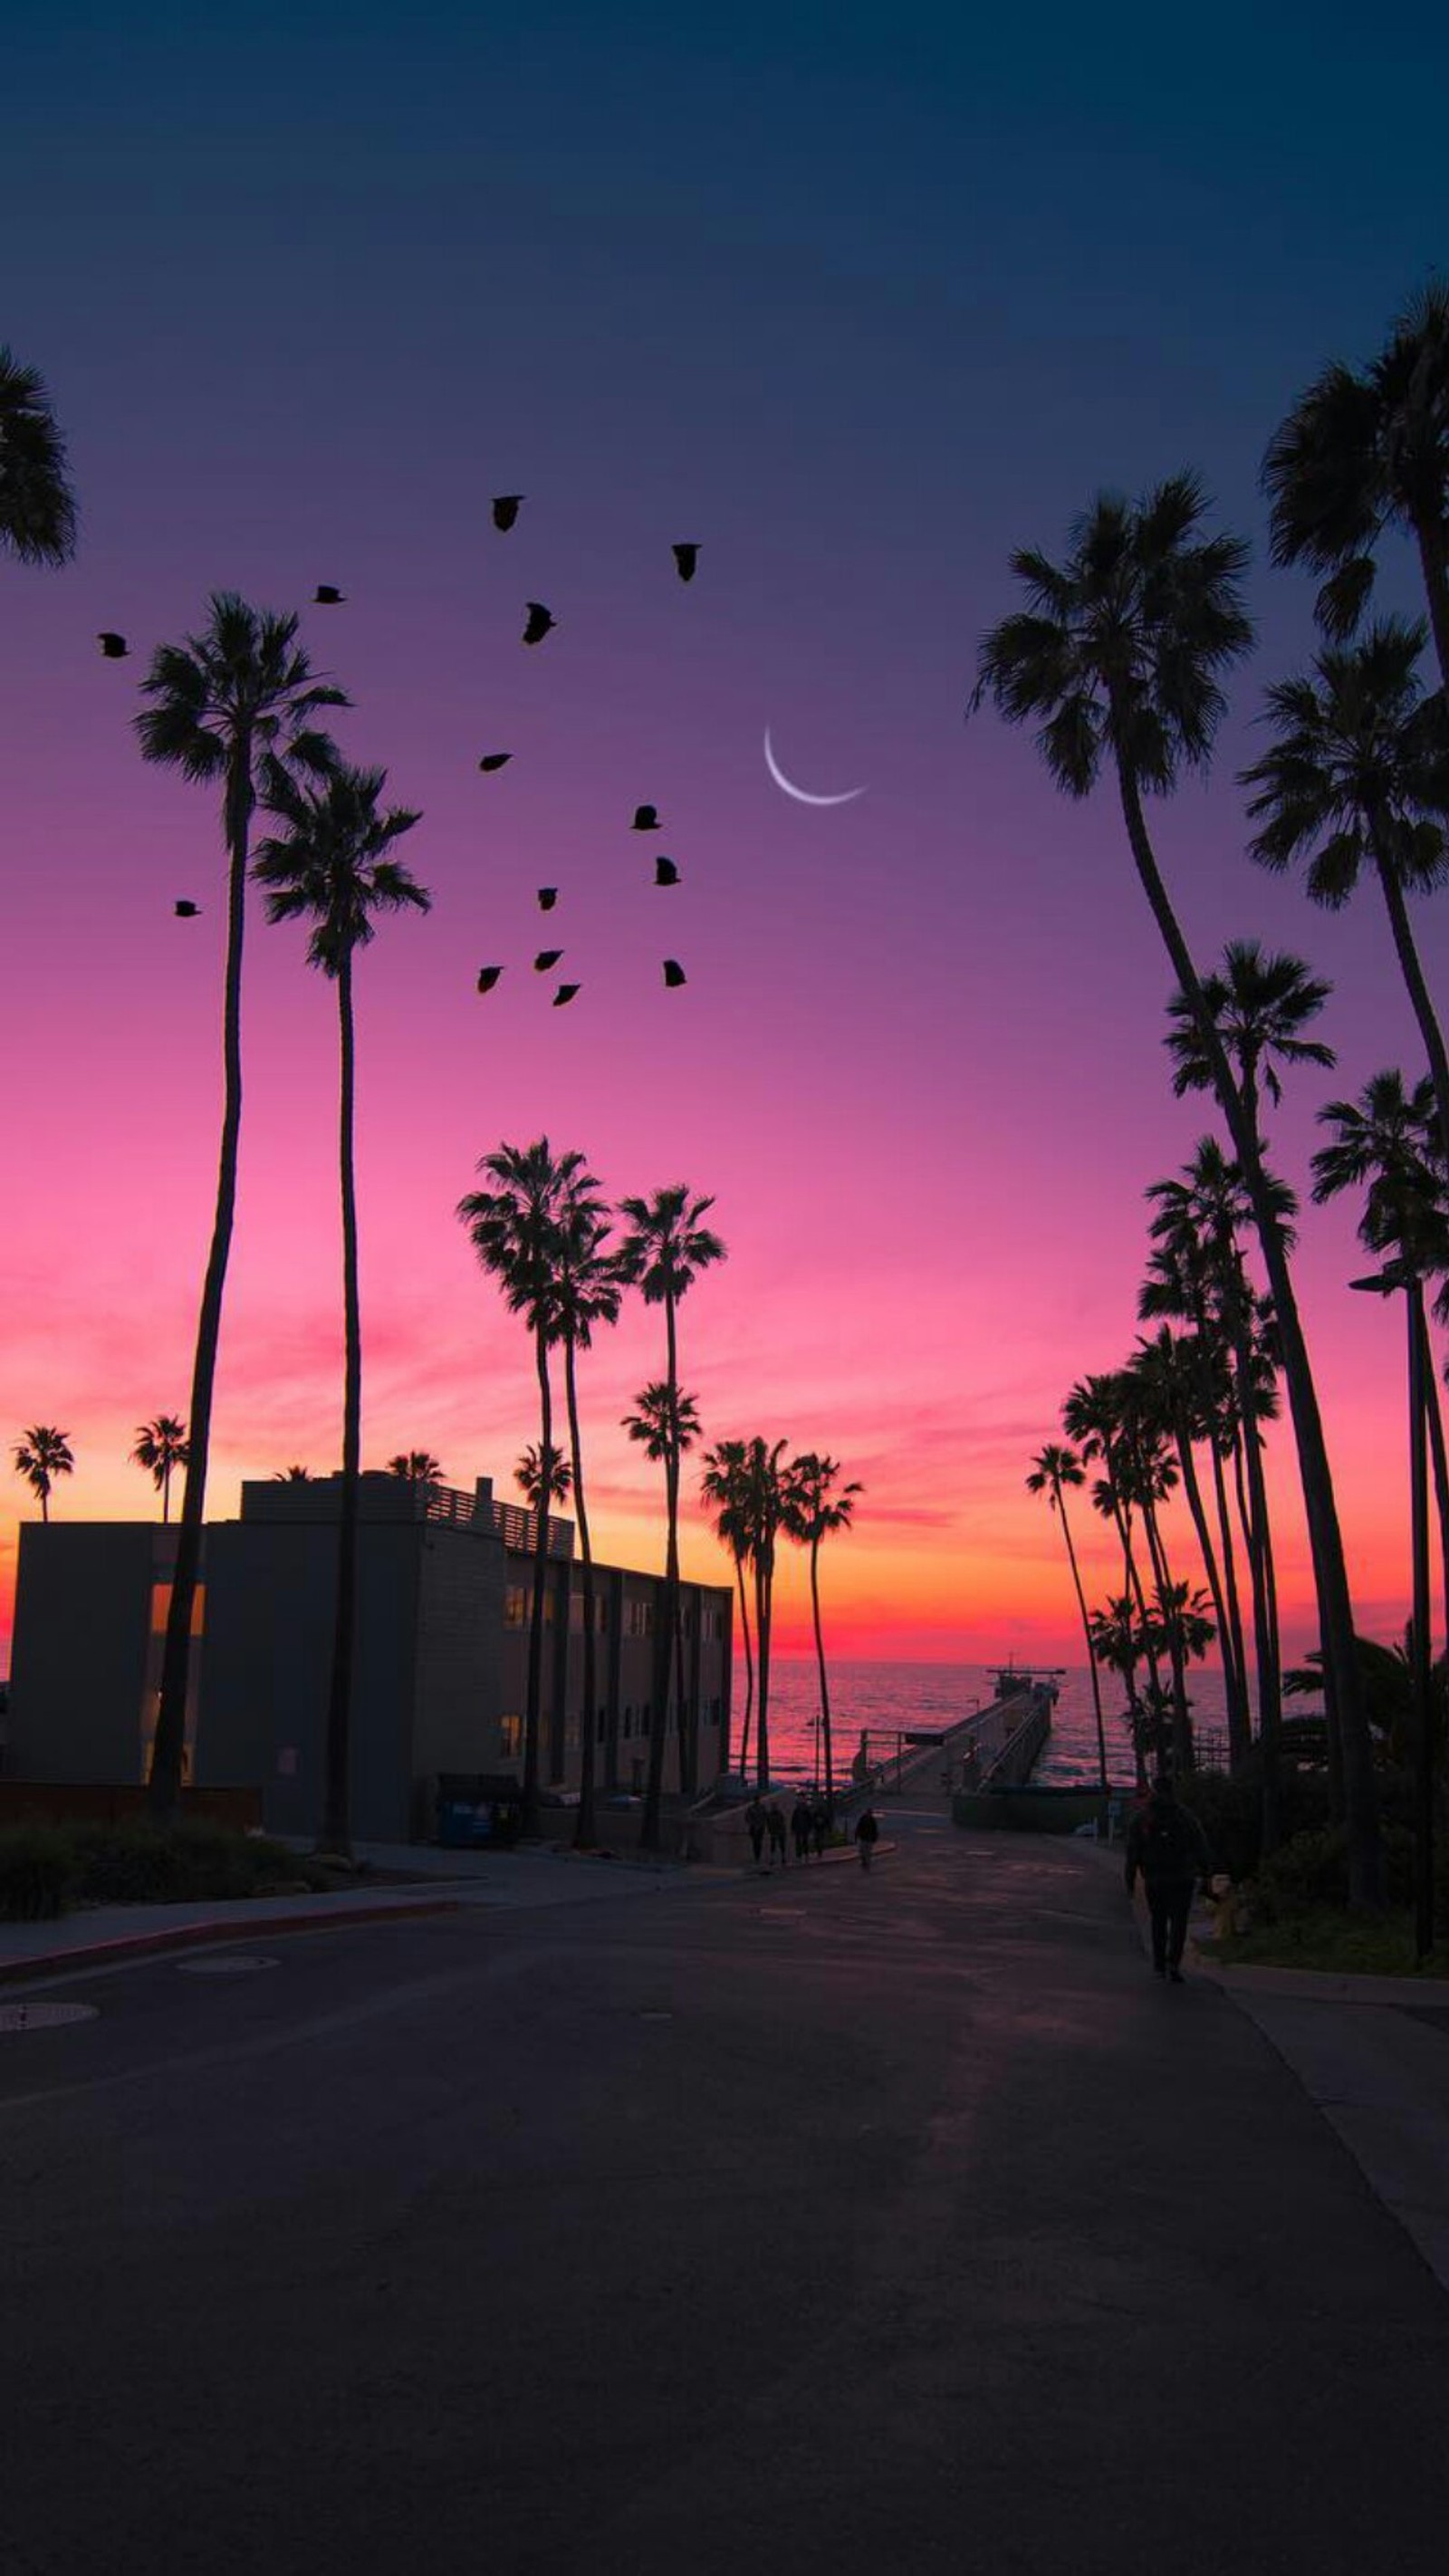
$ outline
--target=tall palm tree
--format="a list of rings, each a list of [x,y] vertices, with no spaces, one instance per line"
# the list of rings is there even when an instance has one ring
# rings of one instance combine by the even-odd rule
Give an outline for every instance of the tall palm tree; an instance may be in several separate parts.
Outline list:
[[[564,1359],[564,1380],[573,1494],[582,1565],[581,1606],[583,1624],[582,1715],[580,1751],[580,1799],[574,1840],[576,1849],[591,1849],[596,1842],[597,1629],[593,1555],[585,1491],[577,1376],[577,1354],[590,1348],[595,1330],[617,1323],[623,1289],[609,1241],[609,1217],[601,1202],[587,1188],[576,1188],[561,1208],[556,1252],[555,1283],[557,1323]]]
[[[701,1435],[702,1428],[696,1399],[688,1392],[672,1387],[667,1380],[651,1381],[635,1398],[635,1411],[622,1421],[629,1438],[643,1447],[647,1458],[665,1468],[667,1496],[671,1462],[675,1468]],[[682,1644],[676,1623],[673,1647],[666,1661],[665,1689],[673,1674],[676,1702],[681,1788],[693,1788],[682,1662]],[[655,1625],[654,1680],[658,1681],[660,1665],[659,1635],[670,1635],[666,1590]],[[653,1753],[653,1715],[651,1709],[651,1764]]]
[[[549,1355],[560,1334],[557,1279],[560,1219],[572,1193],[597,1189],[580,1153],[573,1150],[554,1156],[544,1135],[523,1149],[505,1144],[478,1163],[497,1187],[467,1195],[459,1204],[457,1215],[468,1228],[481,1265],[498,1280],[509,1311],[522,1315],[533,1340],[539,1400],[541,1454],[553,1452],[553,1402]],[[534,1570],[527,1673],[521,1832],[535,1838],[539,1829],[540,1754],[546,1590],[549,1547],[549,1514],[545,1508],[534,1513]]]
[[[67,475],[65,447],[44,381],[37,370],[20,362],[7,345],[0,345],[0,547],[21,562],[58,568],[72,558],[76,543],[77,507]]]
[[[855,1498],[865,1490],[857,1480],[837,1485],[841,1462],[819,1453],[804,1452],[792,1459],[785,1475],[782,1525],[787,1536],[808,1549],[812,1612],[819,1675],[827,1816],[834,1821],[833,1750],[827,1668],[823,1643],[818,1570],[820,1548],[826,1537],[853,1527]]]
[[[267,890],[267,915],[272,923],[300,919],[310,923],[307,960],[337,986],[340,1049],[339,1166],[343,1254],[344,1370],[342,1470],[332,1664],[326,1720],[323,1805],[318,1846],[348,1856],[351,1852],[350,1748],[357,1589],[357,1505],[361,1452],[361,1337],[355,1167],[355,1096],[354,959],[373,940],[378,915],[430,908],[431,898],[391,851],[421,817],[409,809],[381,807],[386,771],[338,765],[321,784],[308,784],[274,756],[267,757],[261,778],[265,808],[281,829],[267,836],[257,848],[252,874]]]
[[[1402,973],[1432,1073],[1444,1156],[1449,1163],[1449,1057],[1413,933],[1407,894],[1440,889],[1449,878],[1449,728],[1442,697],[1426,702],[1416,670],[1426,640],[1423,625],[1389,618],[1376,624],[1357,645],[1327,649],[1316,658],[1313,675],[1278,683],[1267,692],[1267,710],[1278,737],[1262,758],[1241,774],[1242,783],[1258,789],[1247,810],[1263,827],[1249,845],[1252,857],[1278,874],[1303,857],[1310,898],[1330,910],[1342,908],[1368,868],[1377,875]]]
[[[1137,504],[1104,494],[1076,527],[1070,558],[1060,568],[1037,550],[1018,551],[1012,563],[1027,592],[1029,607],[991,630],[982,647],[973,708],[989,695],[1009,722],[1037,721],[1038,744],[1057,785],[1076,798],[1090,794],[1106,761],[1113,765],[1132,859],[1181,989],[1191,1001],[1214,1086],[1254,1206],[1282,1341],[1318,1595],[1326,1688],[1342,1741],[1352,1897],[1360,1905],[1378,1907],[1383,1891],[1377,1788],[1363,1703],[1342,1537],[1316,1389],[1288,1266],[1270,1205],[1260,1146],[1166,888],[1146,821],[1143,797],[1170,793],[1184,770],[1205,767],[1225,704],[1218,676],[1247,652],[1253,636],[1240,591],[1248,549],[1234,536],[1203,537],[1204,494],[1193,476],[1171,478]]]
[[[700,1484],[701,1498],[713,1511],[716,1533],[729,1550],[735,1569],[747,1678],[746,1701],[740,1747],[740,1773],[743,1778],[747,1765],[754,1692],[754,1662],[744,1574],[749,1555],[746,1478],[747,1468],[747,1444],[741,1440],[720,1441],[706,1453]],[[728,1737],[723,1748],[722,1771],[727,1777],[732,1769]]]
[[[1246,1482],[1247,1504],[1241,1515],[1251,1580],[1261,1750],[1263,1847],[1275,1849],[1281,1830],[1281,1661],[1276,1616],[1268,1500],[1263,1465],[1261,1423],[1271,1417],[1271,1391],[1261,1381],[1261,1315],[1247,1273],[1240,1238],[1253,1213],[1237,1165],[1229,1161],[1215,1137],[1206,1136],[1180,1178],[1153,1183],[1147,1195],[1158,1207],[1150,1229],[1155,1239],[1196,1266],[1205,1307],[1231,1358],[1233,1401],[1232,1432]],[[1291,1192],[1265,1174],[1276,1233],[1286,1263],[1294,1243],[1289,1219],[1296,1211]]]
[[[427,1450],[415,1449],[409,1452],[398,1453],[388,1461],[385,1472],[430,1497],[440,1489],[444,1480],[444,1472],[440,1462]]]
[[[1071,1446],[1053,1442],[1045,1444],[1035,1457],[1025,1483],[1029,1493],[1047,1495],[1050,1510],[1059,1517],[1087,1651],[1098,1749],[1100,1787],[1104,1800],[1110,1791],[1100,1686],[1085,1598],[1066,1508],[1066,1492],[1080,1489],[1085,1483],[1085,1469]]]
[[[641,1290],[646,1302],[663,1306],[666,1331],[666,1384],[674,1397],[678,1387],[677,1308],[700,1272],[727,1256],[722,1240],[702,1222],[715,1202],[712,1196],[694,1197],[685,1184],[656,1189],[651,1198],[625,1198],[619,1210],[628,1227],[618,1250],[620,1276]],[[646,1851],[659,1848],[663,1767],[671,1677],[679,1655],[679,1563],[678,1534],[680,1455],[677,1440],[665,1458],[667,1521],[664,1615],[656,1634],[650,1748],[640,1842]]]
[[[1290,952],[1267,952],[1255,938],[1227,942],[1221,967],[1202,976],[1199,990],[1212,1028],[1234,1073],[1247,1120],[1259,1136],[1264,1096],[1276,1109],[1284,1096],[1280,1069],[1308,1065],[1331,1070],[1336,1060],[1332,1047],[1304,1033],[1329,999],[1333,988]],[[1204,1040],[1194,999],[1180,990],[1172,995],[1166,1008],[1170,1026],[1165,1042],[1174,1062],[1174,1097],[1215,1088],[1212,1045]]]
[[[760,1792],[767,1792],[770,1784],[769,1695],[776,1540],[784,1518],[787,1472],[780,1464],[787,1444],[783,1438],[771,1445],[758,1435],[746,1442],[742,1499],[743,1522],[753,1578],[757,1657],[756,1780]]]
[[[15,1469],[30,1485],[40,1502],[43,1523],[48,1523],[48,1504],[53,1485],[59,1477],[73,1472],[74,1460],[67,1433],[51,1426],[38,1425],[24,1430],[20,1441],[13,1446],[12,1455]]]
[[[541,1452],[538,1444],[530,1443],[523,1450],[515,1465],[515,1481],[530,1511],[537,1512],[543,1504],[562,1503],[567,1500],[572,1487],[572,1469],[567,1455],[555,1446]]]
[[[1408,303],[1378,357],[1360,372],[1335,361],[1305,391],[1272,438],[1263,467],[1263,484],[1271,502],[1272,560],[1281,565],[1303,564],[1326,578],[1318,600],[1319,622],[1336,641],[1355,631],[1375,580],[1373,552],[1388,529],[1408,536],[1418,555],[1443,684],[1449,688],[1449,284],[1435,279]]]
[[[150,1474],[163,1502],[163,1526],[169,1522],[169,1487],[176,1466],[186,1466],[188,1453],[184,1421],[162,1414],[137,1428],[135,1445],[129,1459]]]
[[[234,1219],[242,1102],[241,991],[246,888],[260,763],[270,756],[302,775],[323,776],[337,761],[336,749],[315,723],[322,711],[349,703],[340,689],[315,680],[306,651],[297,644],[298,617],[256,610],[234,593],[215,593],[204,633],[157,649],[141,689],[153,702],[134,719],[144,759],[178,769],[192,782],[219,786],[228,865],[227,932],[223,1016],[223,1110],[214,1218],[198,1319],[188,1420],[189,1444],[168,1615],[149,1794],[151,1812],[163,1820],[179,1805],[192,1618],[199,1568],[222,1305]]]

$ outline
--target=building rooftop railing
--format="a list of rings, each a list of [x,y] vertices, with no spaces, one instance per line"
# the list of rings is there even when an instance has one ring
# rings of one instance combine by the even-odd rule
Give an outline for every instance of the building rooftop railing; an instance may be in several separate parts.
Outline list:
[[[537,1541],[537,1519],[533,1510],[440,1485],[423,1487],[423,1515],[428,1522],[489,1531],[501,1537],[506,1548],[513,1553],[533,1554]],[[548,1552],[551,1557],[571,1560],[574,1550],[574,1524],[550,1516],[548,1527]]]

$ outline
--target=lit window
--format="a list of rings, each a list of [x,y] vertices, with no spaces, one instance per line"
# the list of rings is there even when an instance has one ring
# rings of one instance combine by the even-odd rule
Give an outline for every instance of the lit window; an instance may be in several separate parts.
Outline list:
[[[527,1603],[525,1589],[519,1585],[508,1585],[505,1592],[504,1617],[505,1627],[513,1629],[521,1628],[525,1624]]]
[[[499,1721],[499,1733],[500,1755],[505,1758],[515,1757],[522,1753],[524,1737],[524,1720],[522,1715],[503,1715]]]

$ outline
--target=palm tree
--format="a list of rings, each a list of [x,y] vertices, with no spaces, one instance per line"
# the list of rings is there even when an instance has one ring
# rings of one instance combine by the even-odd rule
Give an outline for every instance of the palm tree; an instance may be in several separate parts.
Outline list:
[[[546,1505],[567,1500],[572,1486],[572,1471],[568,1457],[555,1446],[542,1452],[537,1444],[530,1443],[524,1449],[515,1465],[515,1481],[531,1511],[536,1512]]]
[[[1173,1440],[1182,1482],[1204,1566],[1221,1644],[1231,1763],[1234,1767],[1249,1750],[1250,1731],[1240,1656],[1241,1635],[1230,1619],[1227,1594],[1212,1538],[1195,1459],[1196,1444],[1215,1445],[1222,1425],[1223,1374],[1196,1337],[1178,1335],[1164,1322],[1152,1338],[1140,1338],[1129,1368],[1143,1386],[1150,1406]],[[1150,1314],[1156,1283],[1150,1279],[1139,1294],[1139,1314]]]
[[[43,1523],[48,1523],[48,1502],[55,1480],[74,1471],[74,1460],[66,1432],[50,1426],[38,1425],[24,1431],[20,1441],[13,1446],[12,1455],[15,1469],[30,1485],[40,1502]]]
[[[153,702],[135,720],[144,759],[179,769],[189,781],[221,786],[223,835],[228,857],[228,921],[223,1020],[224,1101],[213,1226],[199,1311],[189,1411],[189,1446],[169,1606],[150,1782],[150,1811],[161,1820],[174,1815],[179,1802],[192,1615],[200,1561],[213,1396],[225,1282],[234,1220],[242,1100],[241,979],[251,823],[257,801],[259,763],[269,756],[305,775],[324,775],[336,762],[335,746],[314,725],[321,711],[349,703],[340,689],[314,680],[306,652],[297,645],[298,618],[254,609],[234,593],[215,593],[206,632],[157,649],[141,689]]]
[[[74,555],[77,525],[76,501],[67,477],[65,447],[45,385],[38,371],[19,362],[7,345],[0,345],[0,546],[23,563],[59,568]]]
[[[813,1622],[819,1675],[825,1775],[825,1796],[828,1819],[834,1822],[834,1796],[831,1715],[820,1606],[818,1570],[819,1553],[824,1537],[853,1527],[855,1497],[865,1490],[856,1480],[837,1486],[841,1463],[823,1454],[797,1453],[783,1479],[784,1495],[782,1525],[788,1537],[808,1549]]]
[[[1425,701],[1416,670],[1426,640],[1423,625],[1387,618],[1355,646],[1330,648],[1316,658],[1313,675],[1281,682],[1268,691],[1267,710],[1278,736],[1263,758],[1241,774],[1241,783],[1258,788],[1247,812],[1264,825],[1250,845],[1251,856],[1277,874],[1305,857],[1307,890],[1315,902],[1334,911],[1346,904],[1367,868],[1377,875],[1402,973],[1433,1077],[1443,1154],[1449,1164],[1449,1058],[1414,937],[1406,896],[1440,889],[1449,877],[1449,732],[1442,698]]]
[[[135,1446],[129,1458],[150,1474],[163,1502],[163,1526],[169,1522],[169,1486],[175,1467],[186,1466],[188,1455],[184,1421],[163,1414],[138,1427]]]
[[[440,1462],[426,1449],[415,1449],[410,1452],[398,1453],[388,1461],[385,1472],[430,1497],[440,1489],[444,1480],[444,1472]]]
[[[577,1353],[590,1349],[595,1329],[616,1324],[622,1300],[622,1285],[609,1243],[609,1220],[603,1205],[582,1186],[568,1196],[561,1211],[556,1252],[555,1281],[557,1325],[564,1356],[565,1399],[569,1433],[571,1477],[582,1564],[581,1605],[583,1624],[582,1714],[580,1752],[580,1800],[574,1840],[577,1849],[591,1849],[596,1843],[597,1628],[592,1547],[584,1484],[582,1443],[577,1384]]]
[[[311,1470],[304,1465],[294,1464],[285,1469],[272,1472],[271,1481],[293,1484],[313,1481]]]
[[[621,1278],[642,1290],[646,1303],[663,1305],[666,1330],[666,1385],[675,1401],[678,1386],[677,1305],[703,1269],[727,1257],[723,1241],[701,1222],[715,1202],[712,1197],[694,1197],[683,1184],[657,1189],[651,1198],[625,1198],[619,1211],[629,1226],[617,1254]],[[665,1458],[667,1521],[664,1615],[656,1635],[650,1749],[640,1841],[642,1849],[657,1850],[660,1842],[660,1809],[671,1672],[679,1657],[679,1567],[678,1534],[680,1455],[677,1440]],[[685,1714],[680,1690],[681,1741]]]
[[[469,1194],[459,1204],[457,1215],[468,1228],[482,1266],[498,1280],[509,1311],[522,1315],[533,1340],[540,1407],[540,1455],[554,1453],[552,1387],[548,1354],[559,1336],[558,1262],[560,1221],[572,1195],[597,1189],[579,1151],[553,1156],[546,1135],[524,1149],[504,1144],[477,1165],[498,1185],[492,1190]],[[539,1780],[545,1610],[550,1524],[546,1508],[534,1512],[534,1565],[525,1720],[521,1831],[534,1838],[539,1832]]]
[[[1216,1092],[1254,1208],[1282,1340],[1318,1594],[1326,1689],[1342,1740],[1352,1897],[1361,1906],[1382,1902],[1382,1859],[1372,1749],[1364,1716],[1345,1559],[1324,1433],[1305,1338],[1269,1197],[1260,1146],[1163,880],[1146,821],[1143,796],[1170,793],[1184,770],[1205,767],[1225,703],[1218,676],[1247,652],[1253,636],[1240,594],[1248,549],[1234,536],[1202,537],[1205,498],[1194,477],[1171,478],[1136,505],[1106,494],[1078,524],[1069,561],[1060,568],[1035,549],[1016,553],[1012,565],[1027,590],[1029,609],[1005,620],[984,639],[972,707],[990,695],[1008,722],[1039,721],[1038,744],[1057,785],[1078,799],[1091,793],[1106,761],[1113,766],[1133,861],[1181,990],[1189,997]]]
[[[1050,1509],[1059,1516],[1087,1650],[1098,1747],[1100,1787],[1104,1801],[1109,1793],[1108,1765],[1097,1663],[1093,1648],[1088,1614],[1064,1498],[1068,1490],[1079,1490],[1085,1483],[1085,1471],[1073,1448],[1061,1443],[1047,1443],[1035,1456],[1025,1484],[1030,1493],[1047,1495]]]
[[[785,1513],[787,1472],[780,1464],[787,1443],[783,1438],[770,1445],[759,1435],[746,1442],[742,1494],[742,1519],[753,1577],[758,1677],[758,1707],[756,1733],[756,1775],[759,1791],[767,1793],[770,1783],[769,1692],[776,1541]]]
[[[1417,551],[1444,688],[1449,691],[1449,310],[1449,285],[1435,279],[1409,302],[1379,356],[1359,373],[1340,362],[1330,364],[1300,398],[1269,444],[1262,480],[1271,503],[1272,557],[1280,566],[1301,563],[1326,578],[1318,598],[1318,621],[1336,641],[1355,631],[1374,580],[1373,550],[1388,529],[1407,535]]]
[[[746,1700],[740,1748],[740,1775],[746,1772],[754,1694],[754,1661],[743,1570],[749,1558],[746,1480],[747,1447],[743,1440],[720,1441],[706,1453],[700,1485],[701,1499],[713,1510],[717,1535],[730,1552],[735,1569],[747,1674]],[[722,1770],[727,1777],[731,1771],[730,1747],[726,1737]]]
[[[430,908],[431,898],[390,851],[420,818],[413,810],[380,808],[387,772],[337,765],[321,784],[309,785],[273,755],[264,762],[262,786],[265,809],[283,828],[260,842],[251,873],[267,890],[267,915],[272,923],[300,919],[310,922],[307,961],[335,983],[338,998],[340,1055],[339,1163],[343,1254],[344,1366],[342,1473],[332,1667],[327,1711],[324,1795],[318,1847],[351,1856],[350,1748],[357,1586],[357,1506],[361,1448],[361,1342],[354,1140],[355,1106],[354,958],[374,939],[376,915]]]

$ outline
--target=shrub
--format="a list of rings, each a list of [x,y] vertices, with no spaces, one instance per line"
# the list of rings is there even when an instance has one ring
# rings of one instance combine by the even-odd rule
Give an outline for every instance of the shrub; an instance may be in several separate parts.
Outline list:
[[[1216,1867],[1238,1882],[1257,1876],[1261,1854],[1261,1781],[1256,1753],[1236,1774],[1206,1770],[1185,1776],[1179,1783],[1179,1799],[1201,1821]],[[1283,1766],[1282,1808],[1285,1839],[1328,1826],[1328,1790],[1325,1778]]]
[[[262,1836],[243,1834],[210,1819],[193,1818],[164,1829],[142,1820],[116,1826],[95,1824],[76,1827],[73,1835],[82,1896],[95,1903],[145,1902],[164,1903],[245,1898],[269,1883],[293,1883],[314,1873],[283,1845]]]
[[[1257,1880],[1255,1910],[1259,1918],[1273,1923],[1293,1914],[1324,1906],[1346,1907],[1348,1902],[1347,1838],[1343,1827],[1329,1827],[1296,1834],[1265,1861]],[[1412,1902],[1414,1843],[1412,1833],[1401,1825],[1389,1823],[1382,1827],[1387,1902],[1394,1907]]]
[[[77,1878],[76,1858],[69,1836],[53,1827],[30,1825],[0,1830],[0,1918],[11,1920],[36,1920],[54,1918],[66,1910]]]

